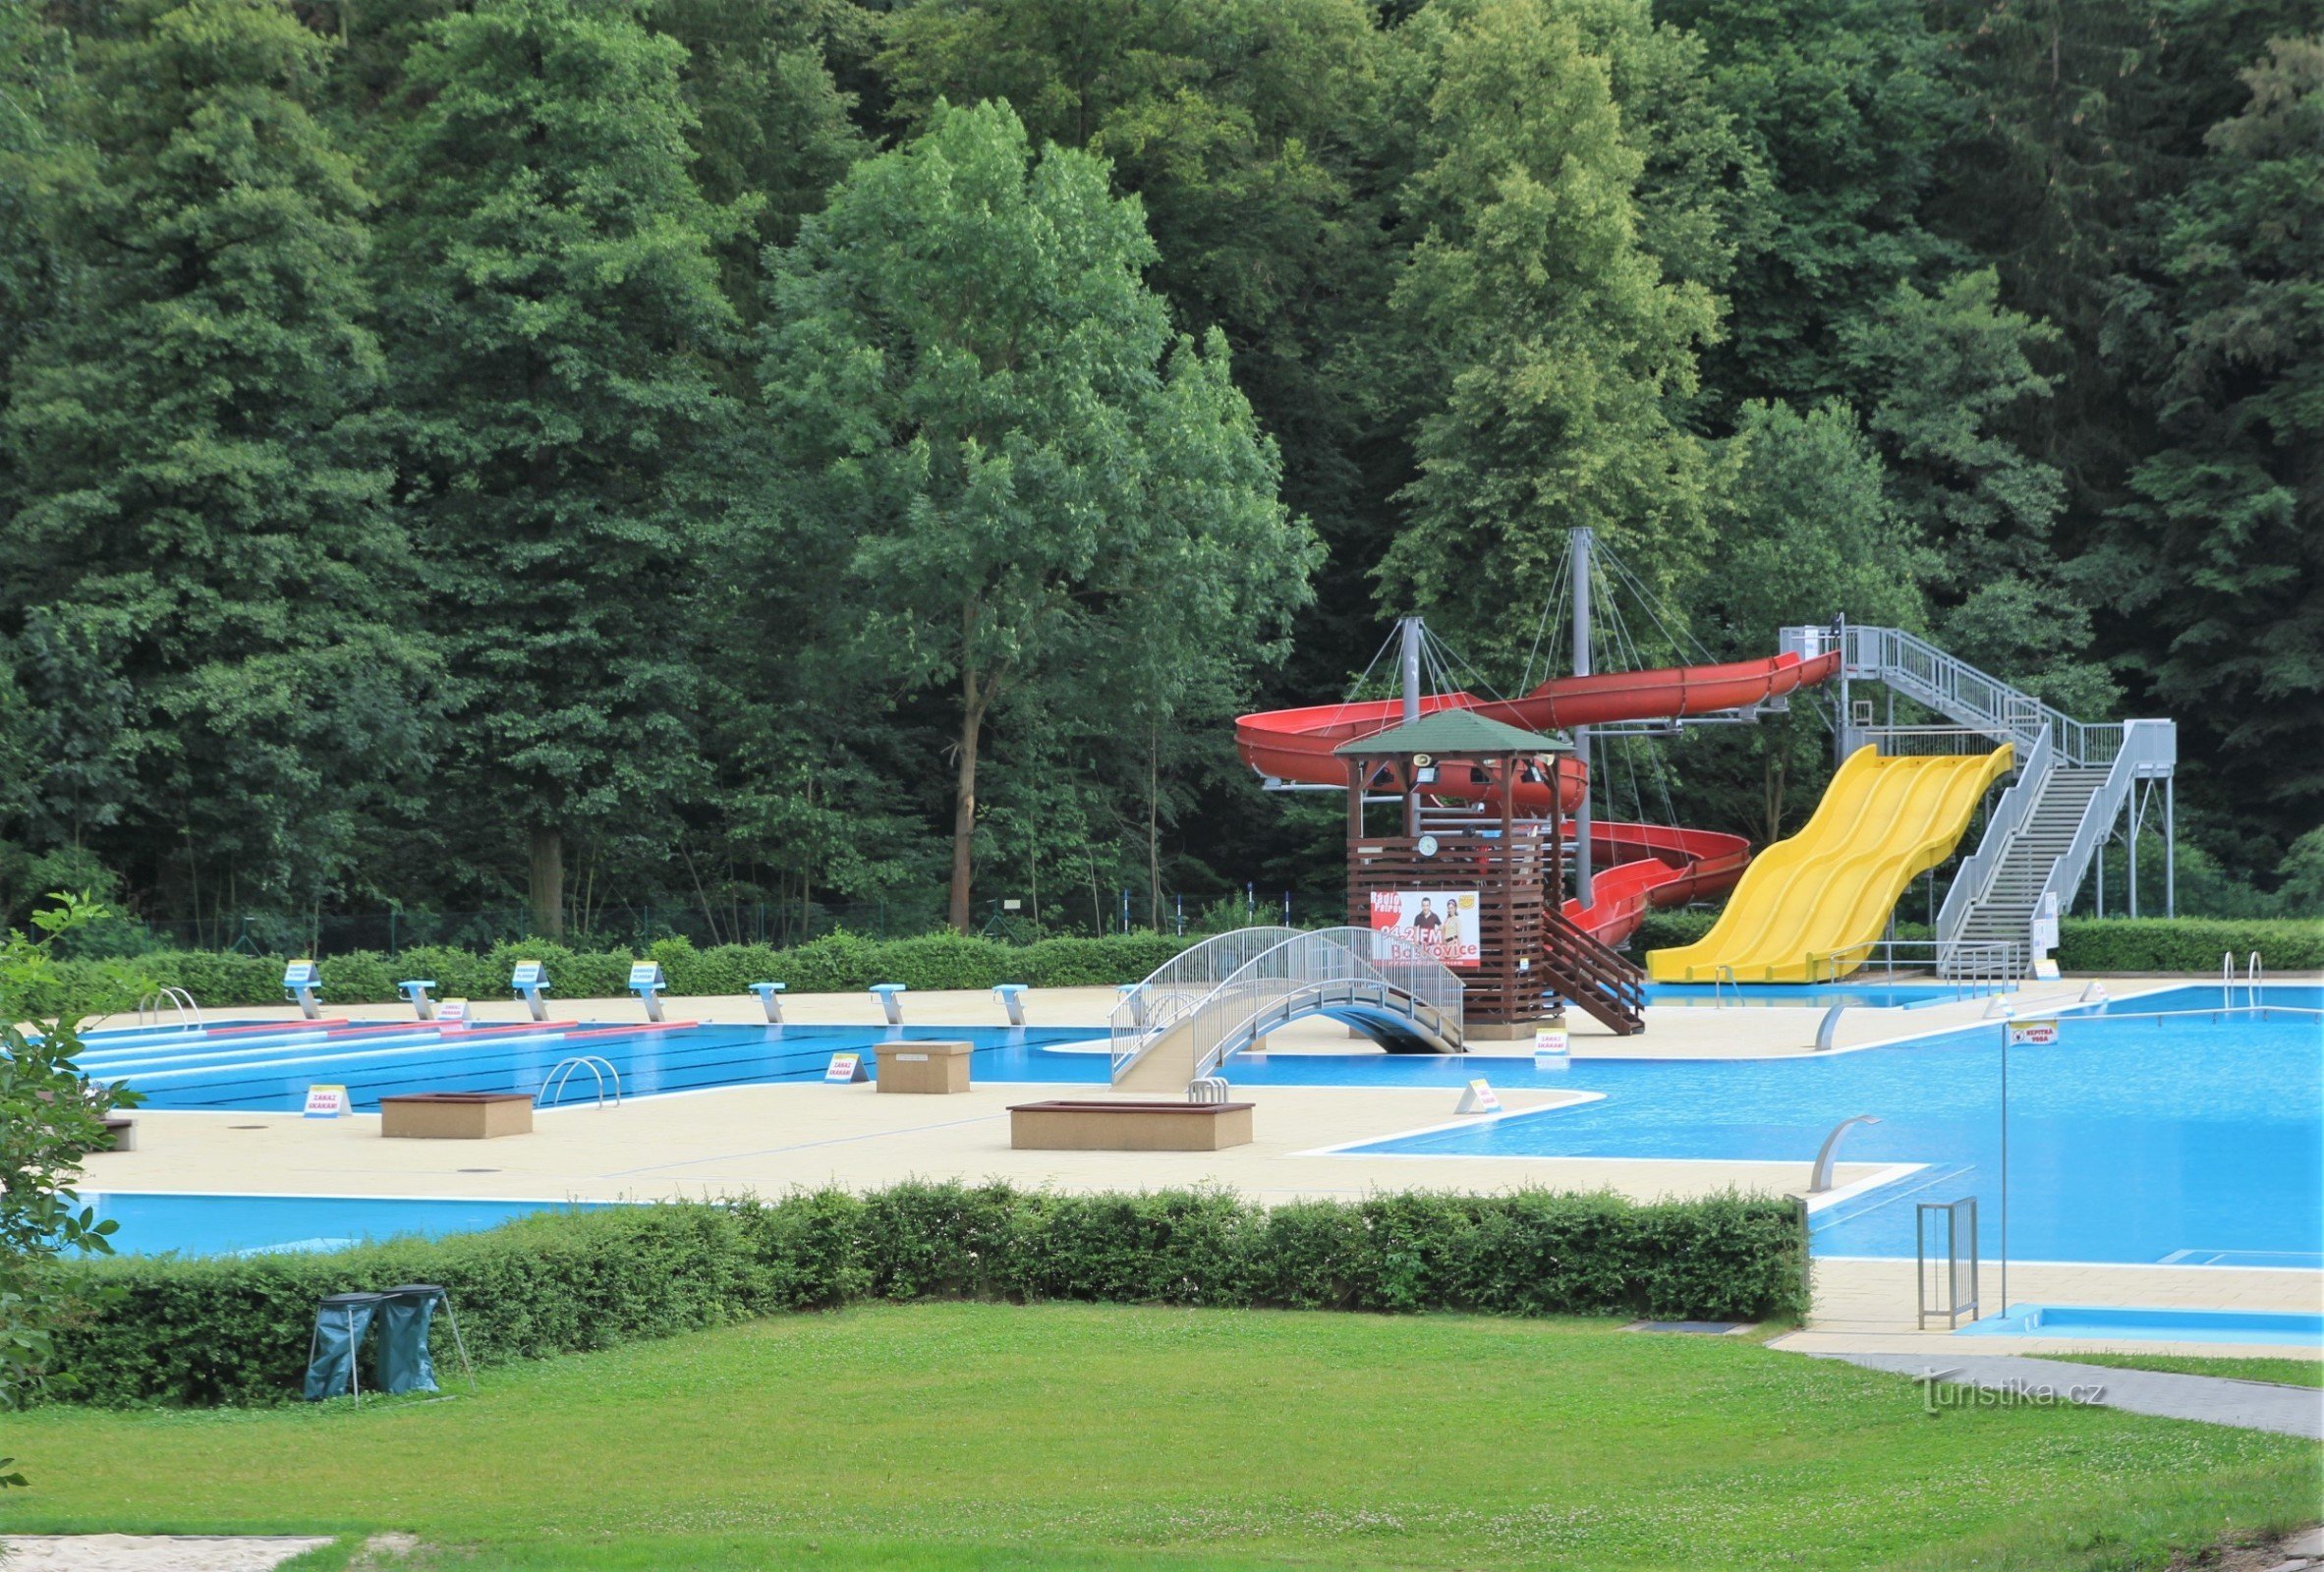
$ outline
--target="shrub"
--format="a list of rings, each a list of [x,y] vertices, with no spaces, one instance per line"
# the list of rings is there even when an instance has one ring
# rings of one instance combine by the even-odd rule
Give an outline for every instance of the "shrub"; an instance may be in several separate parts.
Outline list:
[[[2232,954],[2239,975],[2250,952],[2260,952],[2265,970],[2277,973],[2324,968],[2324,919],[2266,920],[2142,919],[2069,919],[2061,924],[2058,963],[2065,971],[2146,973],[2189,973],[2218,976],[2223,954]]]
[[[483,1366],[607,1346],[783,1312],[829,1309],[867,1300],[993,1299],[1517,1315],[1640,1313],[1672,1318],[1758,1319],[1802,1313],[1804,1241],[1794,1203],[1739,1196],[1639,1206],[1610,1194],[1385,1195],[1354,1203],[1306,1200],[1267,1209],[1219,1191],[1066,1195],[987,1184],[914,1183],[861,1196],[822,1190],[770,1202],[684,1203],[545,1212],[481,1234],[376,1244],[335,1254],[220,1258],[135,1257],[78,1262],[57,1269],[84,1307],[58,1334],[52,1398],[108,1404],[214,1405],[282,1402],[298,1389],[316,1300],[332,1292],[425,1280],[449,1287],[471,1357]]]
[[[1678,947],[1696,942],[1707,934],[1719,916],[1717,911],[1683,909],[1668,911],[1649,911],[1625,948],[1637,956],[1651,950]]]

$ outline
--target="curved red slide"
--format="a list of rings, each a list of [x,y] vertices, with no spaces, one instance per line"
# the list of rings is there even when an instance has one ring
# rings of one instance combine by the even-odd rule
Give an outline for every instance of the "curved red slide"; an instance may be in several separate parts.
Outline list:
[[[1834,675],[1841,655],[1836,650],[1807,660],[1790,652],[1753,661],[1614,673],[1553,680],[1515,701],[1484,701],[1464,692],[1423,696],[1421,713],[1458,707],[1532,730],[1708,714],[1779,698]],[[1615,943],[1633,933],[1649,908],[1678,905],[1731,887],[1751,857],[1747,839],[1723,832],[1630,823],[1593,822],[1591,838],[1596,873],[1589,902],[1566,901],[1565,916],[1605,943]],[[1344,742],[1377,734],[1398,723],[1401,703],[1393,699],[1249,713],[1236,721],[1237,748],[1246,762],[1263,775],[1310,784],[1345,786],[1346,766],[1332,752]],[[1587,768],[1578,758],[1562,758],[1557,771],[1557,810],[1566,814],[1581,803]],[[1499,807],[1498,794],[1487,788],[1464,793],[1459,782],[1442,781],[1432,797]],[[1540,814],[1551,807],[1548,781],[1519,782],[1517,806]]]

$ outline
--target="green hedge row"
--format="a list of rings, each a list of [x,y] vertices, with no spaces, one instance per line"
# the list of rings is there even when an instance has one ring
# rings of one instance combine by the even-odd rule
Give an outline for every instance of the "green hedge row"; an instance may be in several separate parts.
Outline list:
[[[449,1287],[470,1354],[482,1366],[592,1349],[789,1311],[829,1309],[870,1300],[979,1299],[1515,1315],[1640,1314],[1661,1318],[1764,1319],[1803,1313],[1803,1236],[1794,1203],[1736,1196],[1640,1206],[1610,1194],[1382,1195],[1359,1202],[1300,1202],[1266,1207],[1218,1192],[1075,1195],[916,1182],[863,1196],[822,1190],[768,1203],[674,1204],[543,1213],[475,1235],[383,1243],[341,1253],[242,1258],[126,1258],[77,1263],[65,1269],[87,1305],[60,1334],[49,1398],[111,1405],[270,1404],[296,1395],[316,1301],[328,1293],[425,1280]]]
[[[735,994],[758,981],[783,981],[793,992],[849,991],[885,982],[903,982],[912,989],[986,988],[1006,981],[1046,987],[1115,984],[1144,978],[1191,941],[1149,932],[1093,937],[1056,937],[1022,946],[948,933],[880,942],[838,933],[784,950],[744,944],[699,949],[683,937],[657,942],[646,954],[661,963],[673,993],[684,995]],[[483,954],[448,947],[414,947],[392,955],[354,951],[320,960],[321,997],[329,1003],[394,1002],[399,981],[417,978],[434,980],[441,997],[506,997],[512,965],[521,958],[546,962],[553,998],[621,997],[635,955],[630,952],[576,952],[550,943],[502,944]],[[163,951],[124,963],[159,985],[186,987],[204,1008],[281,1004],[282,958],[200,951]]]
[[[2119,972],[2218,974],[2223,953],[2233,953],[2239,976],[2251,951],[2260,952],[2265,970],[2277,974],[2324,969],[2324,919],[2256,920],[2174,919],[2083,919],[2063,921],[2057,959],[2066,972]],[[1709,930],[1718,913],[1687,910],[1649,913],[1629,947],[1633,954],[1696,942]],[[1899,936],[1927,937],[1929,929],[1919,925],[1899,925]]]
[[[2219,974],[2223,955],[2232,954],[2238,974],[2242,975],[2248,954],[2257,951],[2268,974],[2324,969],[2324,919],[2242,920],[2142,919],[2071,919],[2062,922],[2058,957],[2062,970],[2072,972],[2131,972]]]

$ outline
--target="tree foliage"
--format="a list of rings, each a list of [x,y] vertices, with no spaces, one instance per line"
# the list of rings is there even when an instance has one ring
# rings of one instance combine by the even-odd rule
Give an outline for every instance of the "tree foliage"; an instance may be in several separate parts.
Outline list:
[[[771,439],[785,475],[778,538],[785,558],[831,563],[856,656],[906,687],[950,686],[957,698],[950,922],[969,926],[979,765],[987,723],[1011,708],[1041,714],[1066,686],[1090,690],[1081,702],[1168,715],[1210,671],[1238,673],[1280,649],[1268,630],[1298,597],[1308,545],[1275,497],[1276,461],[1228,377],[1224,344],[1171,335],[1164,306],[1138,277],[1154,253],[1137,203],[1113,197],[1098,158],[1061,147],[1036,158],[1013,111],[993,105],[937,112],[923,138],[858,167],[773,264],[765,383]]]
[[[57,943],[106,914],[85,896],[61,895],[31,920],[30,932],[15,927],[0,938],[0,991],[12,1019],[0,1024],[0,1409],[17,1407],[41,1386],[52,1360],[57,1320],[71,1300],[40,1268],[70,1251],[108,1255],[118,1223],[81,1205],[74,1189],[84,1156],[108,1145],[106,1115],[137,1104],[137,1096],[123,1086],[94,1083],[77,1067],[85,1018],[120,1006],[127,991],[119,971],[66,973],[54,964]],[[0,1488],[25,1485],[22,1475],[0,1473]]]
[[[710,359],[738,318],[718,285],[712,250],[745,222],[747,204],[713,205],[694,184],[678,43],[648,31],[640,6],[561,0],[486,0],[431,25],[406,67],[408,125],[387,170],[382,251],[392,282],[385,310],[400,347],[394,392],[405,496],[434,591],[458,608],[442,630],[459,694],[450,760],[469,806],[527,852],[530,895],[546,931],[562,930],[565,838],[661,814],[691,780],[695,665],[689,658],[691,448],[735,418]]]
[[[530,903],[529,928],[645,939],[678,907],[708,939],[799,937],[873,900],[880,925],[1112,926],[1336,887],[1336,821],[1318,801],[1258,793],[1230,748],[1238,705],[1326,702],[1357,682],[1390,616],[1417,610],[1491,683],[1520,674],[1576,526],[1593,528],[1660,599],[1621,659],[1762,654],[1783,621],[1897,620],[2085,718],[2175,715],[2196,899],[2257,913],[2304,891],[2324,800],[2324,604],[2318,593],[2318,52],[2313,9],[2285,0],[130,0],[0,9],[0,904],[88,886],[195,940],[309,944],[341,914],[384,908],[432,931],[505,929],[480,910]],[[1647,815],[1772,836],[1813,800],[1829,762],[1811,694],[1785,718],[1622,749],[1605,761]],[[87,949],[140,943],[128,918],[75,931]]]

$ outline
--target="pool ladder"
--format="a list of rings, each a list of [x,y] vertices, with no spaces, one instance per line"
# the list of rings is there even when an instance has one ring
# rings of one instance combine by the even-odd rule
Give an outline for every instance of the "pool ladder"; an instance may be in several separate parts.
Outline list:
[[[190,1015],[194,1029],[202,1029],[204,1025],[199,1009],[190,992],[182,987],[168,986],[141,998],[138,1013],[138,1025],[161,1025],[163,1006],[174,1009],[176,1022],[182,1027]]]
[[[2256,1008],[2262,1001],[2261,985],[2264,975],[2260,952],[2253,950],[2247,956],[2243,981],[2246,990],[2246,1004]],[[2233,990],[2237,982],[2235,960],[2232,951],[2223,952],[2222,970],[2223,983],[2223,1004],[2233,1008]]]
[[[559,1060],[549,1071],[535,1098],[536,1108],[552,1105],[554,1097],[561,1095],[566,1085],[579,1070],[588,1069],[595,1080],[596,1105],[601,1108],[606,1104],[606,1078],[611,1077],[613,1104],[618,1107],[622,1099],[621,1080],[617,1069],[608,1059],[594,1055],[578,1055]]]

